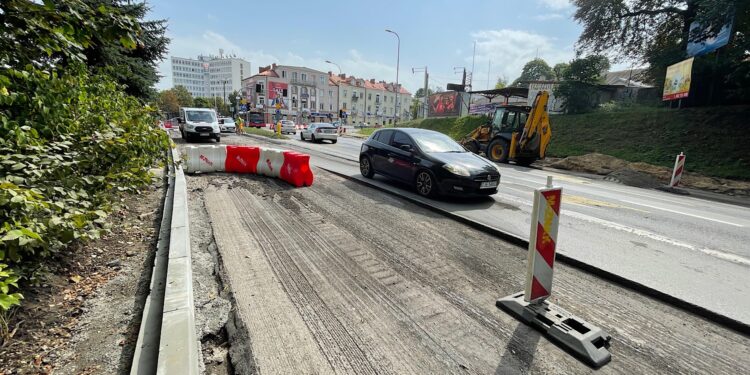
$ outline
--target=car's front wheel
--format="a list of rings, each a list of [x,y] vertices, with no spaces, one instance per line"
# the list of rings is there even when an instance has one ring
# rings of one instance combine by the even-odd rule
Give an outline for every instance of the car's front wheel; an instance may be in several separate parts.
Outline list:
[[[360,159],[360,171],[363,176],[367,178],[372,178],[374,175],[374,170],[371,163],[370,159],[366,156],[362,156]]]
[[[300,139],[303,141],[305,140],[304,135],[301,131],[300,135]]]
[[[415,183],[415,187],[418,193],[423,196],[428,197],[435,197],[437,189],[436,182],[434,178],[431,173],[426,170],[422,170],[417,174]]]

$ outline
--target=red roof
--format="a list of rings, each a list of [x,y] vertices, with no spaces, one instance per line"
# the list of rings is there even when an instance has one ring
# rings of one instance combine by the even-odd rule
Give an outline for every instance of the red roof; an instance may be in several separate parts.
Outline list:
[[[343,84],[354,87],[363,87],[366,89],[381,90],[383,91],[394,92],[395,83],[387,83],[383,81],[379,81],[365,80],[350,76],[342,79],[339,75],[329,74],[329,82],[334,85],[338,85]],[[410,95],[412,94],[401,85],[400,90],[400,94],[406,94]],[[359,81],[363,81],[363,85],[359,86],[355,81]]]

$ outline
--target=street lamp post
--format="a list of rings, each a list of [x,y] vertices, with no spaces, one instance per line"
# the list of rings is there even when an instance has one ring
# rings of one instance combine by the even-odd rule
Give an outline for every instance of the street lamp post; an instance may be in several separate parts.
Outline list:
[[[225,101],[226,99],[226,86],[227,80],[224,80],[223,83],[223,91],[222,102],[222,106],[225,107],[226,105]]]
[[[398,42],[397,47],[397,58],[396,81],[396,97],[395,110],[396,122],[398,119],[400,114],[399,113],[400,108],[399,104],[400,100],[400,89],[398,81],[399,77],[400,50],[400,36],[395,32],[387,28],[385,31],[394,34],[397,38]]]
[[[340,104],[341,100],[340,95],[341,97],[340,92],[337,92],[337,110],[338,114],[340,114],[341,108]],[[324,62],[337,66],[339,73],[339,78],[342,73],[341,68],[338,64],[333,62],[329,60],[327,60]],[[339,121],[343,121],[342,120],[339,115]],[[338,84],[337,87],[337,91],[340,91],[338,87]]]
[[[239,105],[241,98],[239,95],[235,97],[236,101],[234,107],[235,117],[237,117],[239,113]]]

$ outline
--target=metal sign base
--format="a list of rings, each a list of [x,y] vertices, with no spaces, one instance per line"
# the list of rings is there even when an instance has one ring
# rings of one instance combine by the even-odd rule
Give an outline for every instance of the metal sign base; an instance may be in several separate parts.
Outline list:
[[[611,360],[611,355],[608,350],[611,337],[601,329],[547,301],[533,304],[524,301],[524,293],[522,292],[496,300],[496,306],[506,311],[528,325],[535,327],[543,333],[559,346],[570,353],[596,368],[603,366]]]

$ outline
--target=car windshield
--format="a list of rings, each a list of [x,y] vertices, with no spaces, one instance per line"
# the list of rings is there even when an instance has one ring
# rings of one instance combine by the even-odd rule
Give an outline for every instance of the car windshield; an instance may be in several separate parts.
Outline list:
[[[255,122],[260,122],[262,121],[262,117],[259,115],[254,115],[250,116],[250,121]]]
[[[223,119],[225,124],[233,124],[234,122],[234,120],[230,118],[225,118]]]
[[[291,121],[287,120],[282,120],[282,125],[293,125],[295,124]]]
[[[333,128],[333,125],[329,123],[319,123],[315,124],[317,128]]]
[[[455,152],[466,152],[464,148],[449,137],[441,133],[425,132],[426,133],[412,135],[421,150],[426,153]]]
[[[186,111],[187,121],[194,122],[215,122],[215,113],[208,111]]]

